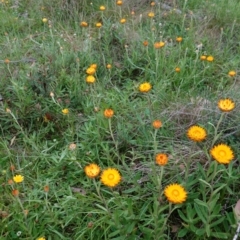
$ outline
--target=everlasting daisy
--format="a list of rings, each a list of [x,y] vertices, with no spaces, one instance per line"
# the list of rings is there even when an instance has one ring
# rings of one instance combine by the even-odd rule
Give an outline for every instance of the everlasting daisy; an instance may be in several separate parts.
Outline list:
[[[84,169],[86,175],[90,178],[94,178],[98,176],[100,172],[100,167],[96,164],[91,164],[87,165]]]
[[[5,59],[4,62],[5,64],[9,64],[10,62],[10,60],[9,59]]]
[[[105,9],[105,6],[100,6],[99,10],[100,9],[102,11],[106,10]]]
[[[228,75],[231,77],[234,77],[236,74],[236,72],[234,71],[229,71]]]
[[[150,4],[151,6],[155,6],[155,2],[151,2]]]
[[[139,90],[140,92],[145,93],[150,91],[152,87],[152,86],[149,82],[145,82],[141,84],[140,83]]]
[[[205,129],[199,126],[193,125],[195,126],[190,127],[187,131],[187,135],[189,139],[193,141],[200,142],[206,139],[207,133]]]
[[[107,69],[111,69],[112,67],[112,65],[111,64],[107,64],[106,67]]]
[[[207,59],[208,58],[204,55],[203,55],[199,58],[203,61]]]
[[[86,78],[86,82],[91,84],[95,82],[96,80],[94,76],[92,75],[88,75]]]
[[[101,175],[101,182],[105,185],[109,187],[113,187],[117,186],[120,182],[121,180],[121,176],[118,170],[113,168],[109,168],[104,170],[103,171]]]
[[[169,202],[176,204],[180,204],[186,201],[187,197],[187,193],[186,191],[181,185],[177,184],[170,184],[164,189],[164,193]]]
[[[48,21],[48,19],[47,18],[43,18],[42,21],[43,23],[47,23]]]
[[[176,67],[175,70],[176,72],[180,72],[182,70],[178,67]]]
[[[126,23],[126,19],[124,18],[123,17],[120,21],[121,25],[122,24]]]
[[[92,67],[88,67],[90,68],[87,68],[86,73],[90,75],[91,75],[95,74],[96,70],[96,69]]]
[[[156,165],[157,164],[161,166],[162,166],[166,165],[168,161],[168,157],[167,154],[163,153],[158,153],[155,158]]]
[[[35,239],[37,240],[46,240],[46,238],[44,237],[40,237],[40,238]]]
[[[16,175],[13,177],[13,181],[16,183],[20,183],[23,182],[24,178],[24,176],[20,175]]]
[[[154,43],[154,48],[157,49],[164,47],[165,43],[161,41],[159,42]]]
[[[119,6],[120,6],[124,3],[120,0],[119,0],[115,3]]]
[[[143,44],[145,47],[148,46],[148,41],[145,40],[143,43]]]
[[[220,99],[218,102],[218,106],[220,110],[224,112],[228,112],[232,111],[235,107],[235,105],[234,101],[228,98],[224,99]]]
[[[104,116],[107,118],[112,118],[114,114],[114,111],[111,109],[105,109],[104,112]]]
[[[155,16],[154,12],[149,12],[148,15],[149,18],[153,18]]]
[[[152,123],[153,128],[158,129],[162,127],[162,122],[159,120],[154,120]]]
[[[176,41],[180,43],[181,41],[182,43],[183,38],[182,37],[178,37],[177,36]]]
[[[16,197],[17,196],[19,196],[19,190],[15,189],[12,190],[12,195]]]
[[[209,56],[205,59],[209,62],[210,62],[214,61],[214,57],[213,56]]]
[[[210,151],[211,156],[219,163],[223,164],[227,164],[231,162],[233,160],[234,156],[234,154],[232,150],[228,145],[224,144],[217,144],[219,145],[215,145]]]
[[[68,115],[69,113],[69,109],[66,108],[62,110],[62,112],[64,115]]]
[[[85,27],[89,26],[88,25],[88,23],[84,21],[83,20],[80,24],[80,26]]]
[[[94,25],[98,28],[101,28],[102,27],[102,23],[99,22]]]

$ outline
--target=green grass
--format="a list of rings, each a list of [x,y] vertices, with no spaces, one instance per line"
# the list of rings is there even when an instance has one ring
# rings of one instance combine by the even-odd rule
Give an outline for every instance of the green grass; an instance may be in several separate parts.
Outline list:
[[[115,1],[102,0],[88,1],[18,1],[9,0],[0,2],[0,43],[1,47],[0,70],[0,93],[3,99],[0,103],[0,180],[1,184],[0,205],[0,239],[6,240],[21,239],[75,240],[94,239],[119,240],[200,239],[233,239],[240,220],[234,213],[234,207],[240,198],[239,191],[240,180],[239,153],[240,146],[239,69],[240,51],[238,38],[240,31],[239,3],[235,0],[193,1],[166,1],[167,7],[160,0],[152,7],[148,1],[125,1],[122,6],[117,6]],[[101,183],[100,175],[94,179],[87,177],[83,169],[90,163],[97,163],[101,169],[116,168],[121,175],[121,182],[112,189]],[[213,146],[222,143],[229,145],[234,153],[234,159],[228,164],[221,164],[214,160],[209,152]],[[170,204],[163,191],[171,183],[181,184],[187,192],[187,199],[180,204]],[[191,141],[186,134],[191,125],[198,125],[207,130],[207,139],[198,143]],[[224,114],[218,107],[218,100],[230,97],[235,103],[233,111]],[[93,85],[86,82],[86,69],[92,64],[98,64]],[[156,153],[167,153],[169,161],[163,168],[155,163]],[[153,88],[147,93],[139,92],[140,83],[149,82]],[[114,116],[109,119],[104,116],[104,109],[114,109]],[[163,126],[157,130],[152,127],[152,122],[157,119],[161,120]],[[22,183],[12,182],[13,177],[20,174],[25,177]],[[215,57],[213,62],[199,60],[202,55]],[[164,41],[164,47],[155,50],[154,43]],[[233,78],[227,74],[232,69],[238,73]],[[88,27],[81,27],[81,21],[87,21]],[[147,17],[151,10],[155,14],[154,18]],[[184,39],[179,44],[175,39],[180,36]],[[69,109],[69,114],[63,115],[62,109]],[[13,190],[19,190],[19,196],[13,196]],[[127,19],[125,25],[119,22],[121,18]],[[76,148],[72,150],[68,147],[74,142]],[[98,29],[95,25],[98,21],[103,25]],[[98,10],[101,5],[106,7],[105,11]],[[47,24],[41,21],[47,17]],[[144,40],[148,42],[148,46],[143,45]],[[111,63],[111,70],[105,67]],[[180,68],[180,72],[175,71],[176,66]]]

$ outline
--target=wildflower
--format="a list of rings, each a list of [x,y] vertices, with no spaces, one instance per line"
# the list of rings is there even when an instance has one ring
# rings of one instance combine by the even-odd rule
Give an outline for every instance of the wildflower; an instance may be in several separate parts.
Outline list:
[[[214,61],[214,57],[213,56],[209,56],[205,59],[209,62],[210,62]]]
[[[93,63],[95,64],[91,64],[90,67],[90,68],[94,68],[96,71],[97,67],[97,64]]]
[[[145,82],[141,84],[140,83],[139,90],[140,92],[145,93],[150,91],[152,87],[152,86],[149,82]]]
[[[108,118],[112,118],[114,114],[114,111],[111,109],[105,109],[104,114],[105,117]]]
[[[121,25],[122,24],[126,23],[126,19],[124,18],[123,17],[120,21]]]
[[[99,22],[94,25],[98,28],[101,28],[102,27],[102,23]]]
[[[50,189],[48,185],[45,185],[43,188],[44,192],[49,192],[49,188]]]
[[[229,71],[228,75],[231,77],[234,77],[236,74],[236,72],[234,71]]]
[[[183,38],[182,37],[178,37],[177,36],[176,41],[180,43],[181,41],[182,43]]]
[[[166,165],[168,161],[168,157],[167,154],[163,153],[158,153],[155,158],[156,165],[157,164],[161,166],[162,166]]]
[[[124,3],[120,0],[119,0],[115,3],[119,6],[120,6]]]
[[[96,70],[96,69],[92,67],[88,67],[90,68],[87,68],[86,73],[90,75],[91,75],[95,74]]]
[[[46,238],[44,237],[40,237],[40,238],[35,239],[37,240],[46,240]]]
[[[149,12],[148,15],[149,18],[153,18],[155,15],[153,12]]]
[[[176,72],[180,72],[182,70],[178,67],[176,67],[175,70]]]
[[[9,59],[5,59],[4,62],[5,64],[9,64],[10,62],[10,60]]]
[[[86,78],[86,82],[89,83],[94,83],[96,80],[94,76],[92,75],[88,75]]]
[[[135,13],[132,9],[131,14],[131,15],[135,15]]]
[[[200,58],[200,60],[204,61],[205,60],[208,58],[204,55],[203,54]]]
[[[66,108],[62,110],[62,112],[64,115],[68,115],[69,113],[69,109]]]
[[[145,47],[148,46],[148,41],[146,39],[143,43],[143,44]]]
[[[107,69],[111,69],[112,67],[112,65],[111,64],[107,64],[106,67]]]
[[[94,178],[98,176],[100,172],[100,167],[96,164],[92,163],[94,164],[90,164],[86,166],[85,166],[84,170],[86,175],[90,178]]]
[[[10,170],[13,171],[15,170],[15,167],[12,163],[10,166]]]
[[[54,97],[54,93],[51,91],[49,95],[51,95],[49,96],[53,98]]]
[[[101,175],[101,179],[100,179],[103,184],[110,187],[114,187],[119,184],[119,183],[121,180],[121,176],[118,170],[113,168],[109,168],[104,170],[103,171]]]
[[[9,179],[8,182],[9,185],[13,185],[13,183],[14,183],[12,179]]]
[[[6,108],[6,112],[9,113],[11,113],[11,110],[8,108]]]
[[[72,151],[75,150],[77,145],[75,143],[71,143],[68,148],[68,149]]]
[[[158,49],[164,47],[165,43],[161,41],[159,42],[154,43],[154,48]]]
[[[153,128],[158,129],[162,127],[162,122],[159,120],[154,120],[152,123]]]
[[[43,18],[42,21],[43,23],[47,23],[48,21],[48,19],[47,18]]]
[[[190,127],[187,132],[187,135],[189,139],[196,142],[200,142],[206,139],[207,133],[205,129],[199,126],[195,125],[191,127]]]
[[[234,154],[232,150],[228,145],[224,144],[217,144],[219,145],[215,145],[210,151],[211,156],[219,163],[223,164],[227,164],[231,162],[229,161],[232,161],[234,157]]]
[[[106,10],[105,9],[105,6],[100,6],[99,10],[100,9],[102,11]]]
[[[26,209],[24,210],[23,211],[25,217],[28,215],[29,211],[30,210]]]
[[[150,4],[151,6],[155,6],[155,2],[151,2]]]
[[[89,26],[88,25],[88,23],[84,21],[83,20],[80,24],[80,26],[85,27]]]
[[[169,202],[176,204],[180,204],[186,201],[187,197],[187,193],[186,191],[181,185],[177,184],[170,184],[164,189],[164,193]]]
[[[13,189],[15,190],[12,190],[12,195],[16,197],[17,196],[19,196],[19,191],[17,189]]]
[[[23,182],[24,178],[24,176],[20,175],[16,175],[13,177],[13,181],[16,183],[20,183]]]
[[[224,99],[220,99],[218,102],[218,107],[221,111],[225,112],[229,112],[233,110],[235,108],[235,104],[234,101],[228,98]]]

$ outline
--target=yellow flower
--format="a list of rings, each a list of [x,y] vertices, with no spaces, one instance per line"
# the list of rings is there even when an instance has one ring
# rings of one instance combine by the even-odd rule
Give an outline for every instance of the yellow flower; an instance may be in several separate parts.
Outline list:
[[[90,75],[91,75],[95,74],[96,70],[96,69],[92,67],[88,67],[90,68],[87,68],[86,73]]]
[[[177,36],[176,41],[180,43],[181,41],[182,43],[183,38],[182,37],[178,37]]]
[[[157,164],[161,166],[162,166],[166,165],[168,161],[168,157],[167,154],[163,153],[158,153],[155,158],[156,165]]]
[[[145,83],[140,84],[139,89],[139,91],[145,93],[150,91],[152,87],[153,86],[149,83],[147,82],[143,82]]]
[[[96,71],[97,67],[97,64],[94,63],[90,65],[90,68],[94,68]]]
[[[96,164],[92,163],[94,164],[90,164],[86,166],[85,166],[84,170],[86,175],[90,178],[94,178],[98,176],[100,172],[100,167]]]
[[[228,75],[231,77],[234,77],[236,74],[236,72],[234,71],[229,71]]]
[[[234,101],[230,100],[232,99],[227,98],[225,99],[220,99],[218,102],[218,106],[220,110],[224,112],[228,112],[232,111],[235,107],[235,105]]]
[[[102,11],[106,10],[105,9],[105,6],[100,6],[99,10],[100,9]]]
[[[187,132],[187,134],[188,138],[192,140],[192,141],[199,142],[200,142],[206,139],[207,133],[205,129],[199,126],[193,125],[195,126],[190,127]]]
[[[149,12],[148,15],[148,17],[153,18],[155,16],[154,12]]]
[[[219,163],[223,164],[227,164],[231,162],[229,161],[232,161],[234,157],[234,154],[232,150],[228,145],[224,144],[217,144],[219,145],[215,145],[210,151],[211,156]]]
[[[153,128],[158,129],[162,127],[162,122],[159,120],[154,120],[152,123]]]
[[[112,67],[112,65],[111,64],[107,64],[106,67],[107,69],[111,69]]]
[[[158,49],[164,47],[165,43],[161,41],[159,42],[154,43],[154,48]]]
[[[215,59],[214,58],[213,56],[209,56],[205,59],[209,62],[211,62]]]
[[[102,23],[99,22],[94,25],[98,28],[101,28],[102,27]]]
[[[65,115],[69,114],[69,110],[66,108],[62,110],[62,113]]]
[[[37,240],[46,240],[46,238],[44,237],[40,237],[40,238],[35,239]]]
[[[24,176],[20,175],[16,175],[13,177],[13,181],[16,183],[20,183],[23,182],[24,178]]]
[[[200,60],[204,61],[205,60],[208,58],[204,55],[203,54],[200,58]]]
[[[89,83],[94,83],[96,80],[94,76],[92,75],[88,75],[86,78],[86,82]]]
[[[164,189],[164,193],[169,202],[176,204],[180,204],[186,201],[187,197],[187,193],[186,191],[181,185],[177,184],[170,184]]]
[[[121,25],[122,24],[126,23],[126,19],[124,18],[123,17],[120,21]]]
[[[176,67],[175,70],[176,72],[180,72],[182,70],[178,67]]]
[[[48,19],[47,18],[43,18],[42,21],[43,23],[47,23],[48,21]]]
[[[80,26],[85,27],[89,26],[88,25],[88,23],[84,21],[83,20],[80,24]]]
[[[120,0],[119,0],[115,3],[119,6],[120,6],[124,3]]]
[[[108,118],[112,118],[114,114],[114,111],[111,109],[105,109],[104,114],[105,117]]]
[[[119,184],[119,183],[121,180],[121,176],[118,170],[113,168],[109,168],[104,170],[103,171],[101,175],[101,179],[100,179],[103,184],[110,187],[114,187]]]

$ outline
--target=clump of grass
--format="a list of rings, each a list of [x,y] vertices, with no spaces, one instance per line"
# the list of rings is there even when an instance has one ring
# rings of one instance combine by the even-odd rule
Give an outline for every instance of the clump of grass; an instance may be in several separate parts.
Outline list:
[[[229,1],[229,12],[225,12],[225,1],[220,1],[209,4],[202,0],[168,3],[140,1],[96,1],[91,2],[85,1],[45,1],[37,3],[30,2],[2,1],[0,7],[2,58],[0,62],[1,73],[0,90],[0,110],[1,130],[0,147],[1,169],[0,173],[1,189],[0,222],[1,238],[8,239],[154,239],[233,239],[239,224],[238,208],[239,192],[239,107],[238,60],[239,52],[236,34],[239,30],[239,18],[233,8],[233,1]]]

